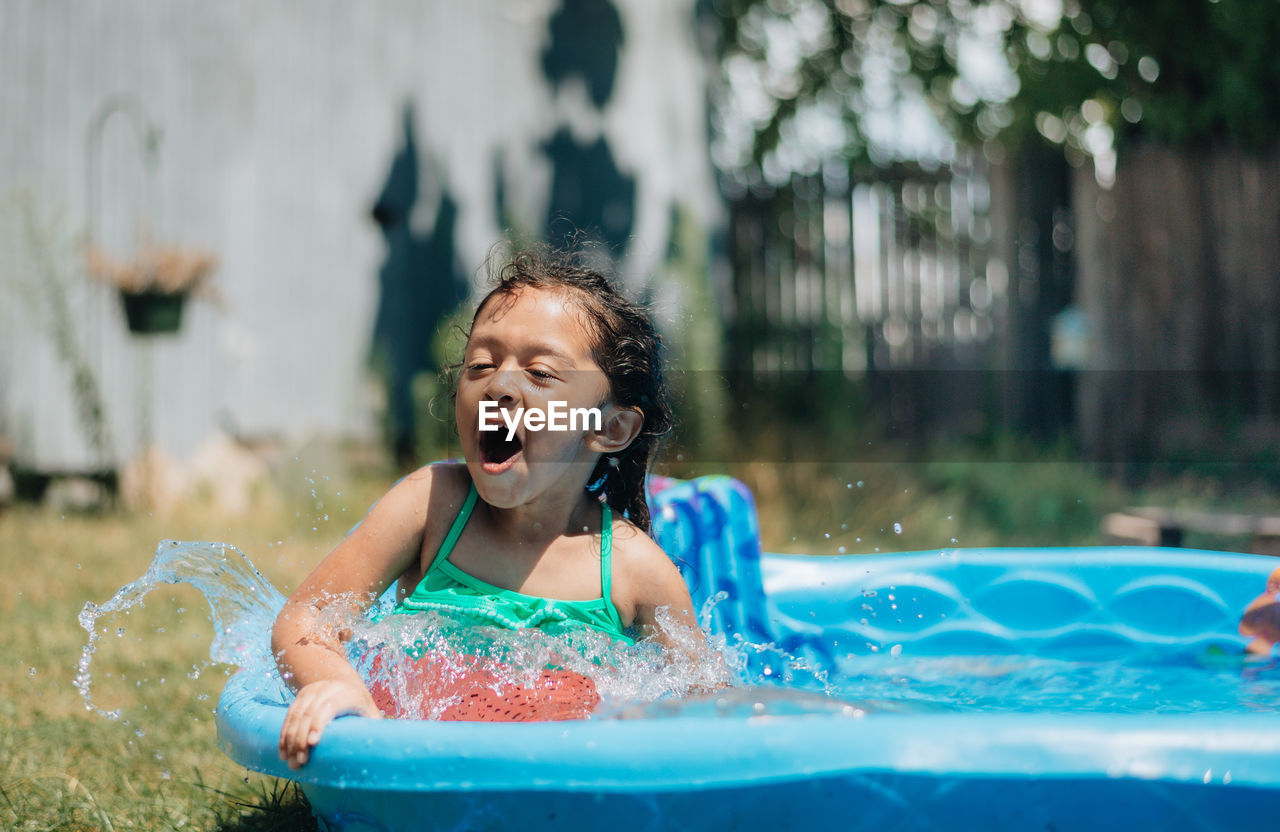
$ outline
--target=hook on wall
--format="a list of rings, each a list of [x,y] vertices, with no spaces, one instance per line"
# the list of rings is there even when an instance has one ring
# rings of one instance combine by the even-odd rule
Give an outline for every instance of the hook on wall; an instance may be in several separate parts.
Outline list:
[[[86,219],[88,243],[92,247],[95,242],[100,210],[102,166],[101,162],[103,137],[108,124],[117,114],[124,117],[133,125],[144,175],[143,192],[144,209],[153,208],[150,204],[154,196],[155,176],[158,169],[162,130],[150,118],[140,99],[132,93],[115,93],[102,101],[89,123],[86,138],[86,196],[87,202]],[[144,210],[144,215],[151,215],[150,210]]]

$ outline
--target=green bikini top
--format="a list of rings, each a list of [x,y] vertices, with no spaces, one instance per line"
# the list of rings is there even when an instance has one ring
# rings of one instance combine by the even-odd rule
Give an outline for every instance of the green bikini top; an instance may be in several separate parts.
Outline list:
[[[612,514],[608,504],[602,504],[601,539],[601,575],[602,597],[590,600],[561,600],[529,595],[495,586],[466,573],[451,563],[449,557],[466,524],[478,498],[473,482],[465,501],[433,561],[414,591],[397,605],[392,614],[408,614],[427,611],[446,611],[467,617],[478,623],[510,629],[538,628],[554,634],[587,628],[596,630],[626,644],[633,644],[635,640],[626,634],[618,612],[611,600],[611,535]]]

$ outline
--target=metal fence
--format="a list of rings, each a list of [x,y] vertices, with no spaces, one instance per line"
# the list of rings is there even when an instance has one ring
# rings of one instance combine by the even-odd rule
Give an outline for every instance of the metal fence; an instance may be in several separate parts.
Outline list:
[[[934,172],[904,165],[879,171],[874,178],[857,178],[847,169],[829,167],[819,175],[797,179],[777,190],[748,190],[730,200],[730,257],[733,268],[733,308],[728,312],[729,368],[748,387],[785,395],[806,408],[819,405],[802,391],[815,388],[831,403],[831,397],[856,398],[897,426],[920,431],[944,414],[955,425],[956,409],[976,414],[990,398],[972,384],[972,372],[989,367],[999,354],[1006,326],[1008,271],[1002,260],[991,256],[991,193],[984,164],[968,159]]]

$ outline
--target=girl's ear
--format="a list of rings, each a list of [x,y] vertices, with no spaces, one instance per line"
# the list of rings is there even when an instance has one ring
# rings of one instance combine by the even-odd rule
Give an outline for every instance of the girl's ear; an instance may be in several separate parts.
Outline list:
[[[636,408],[626,408],[610,405],[605,408],[601,429],[589,431],[586,437],[586,444],[590,450],[603,454],[617,453],[628,447],[640,433],[644,420],[643,412]]]

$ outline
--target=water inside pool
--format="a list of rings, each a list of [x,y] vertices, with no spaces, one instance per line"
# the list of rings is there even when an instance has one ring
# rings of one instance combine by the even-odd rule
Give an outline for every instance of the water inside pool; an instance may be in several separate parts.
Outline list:
[[[333,620],[332,627],[350,629],[349,654],[367,672],[375,653],[390,659],[383,672],[393,679],[407,649],[441,656],[441,673],[465,674],[476,656],[498,672],[494,688],[524,683],[549,664],[591,675],[603,699],[592,718],[833,714],[856,717],[886,713],[939,711],[1238,712],[1280,709],[1280,667],[1274,659],[1248,660],[1238,655],[1166,648],[1065,658],[1022,655],[986,656],[918,656],[900,650],[839,658],[825,666],[767,645],[707,634],[713,655],[697,650],[697,635],[668,626],[679,649],[673,651],[650,641],[631,646],[615,645],[603,636],[555,637],[539,631],[512,631],[462,625],[444,615],[429,613],[422,616],[389,616],[381,621]],[[124,634],[113,618],[140,602],[150,590],[162,584],[188,583],[202,593],[211,607],[214,633],[209,660],[275,679],[282,698],[289,696],[271,658],[269,629],[285,599],[237,548],[227,544],[162,541],[148,570],[101,605],[87,603],[78,619],[88,634],[75,681],[88,709],[113,719],[120,711],[98,706],[91,697],[91,662],[106,633]],[[401,684],[395,695],[402,701],[418,695]],[[731,686],[707,692],[723,681]]]

